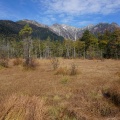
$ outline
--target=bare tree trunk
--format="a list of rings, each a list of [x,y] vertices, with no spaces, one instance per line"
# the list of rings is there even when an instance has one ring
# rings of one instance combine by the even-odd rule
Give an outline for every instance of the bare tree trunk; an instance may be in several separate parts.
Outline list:
[[[86,59],[86,54],[85,45],[84,48],[84,59]]]
[[[24,40],[24,57],[26,65],[29,65],[30,59],[30,37],[26,38]]]
[[[39,58],[41,59],[42,58],[41,53],[40,43],[40,39],[39,42]]]
[[[8,56],[8,60],[10,57],[10,45],[8,41],[7,44],[7,48]]]
[[[66,54],[66,58],[70,58],[69,47],[70,46],[66,46],[66,51],[67,49]]]
[[[103,58],[103,52],[101,48],[100,52],[101,56],[101,61]]]
[[[73,57],[76,58],[76,51],[74,46],[73,51]]]
[[[118,60],[118,58],[117,47],[115,50],[116,59]]]

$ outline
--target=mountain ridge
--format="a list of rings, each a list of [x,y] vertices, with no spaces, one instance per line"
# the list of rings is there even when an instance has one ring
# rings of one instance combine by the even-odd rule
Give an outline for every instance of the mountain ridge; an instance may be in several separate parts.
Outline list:
[[[116,28],[120,28],[120,26],[116,23],[110,23],[112,24],[108,23],[99,23],[95,25],[91,25],[81,28],[77,28],[70,26],[67,25],[65,26],[58,24],[54,24],[51,26],[50,26],[53,31],[54,31],[65,38],[75,40],[80,38],[81,37],[82,37],[83,32],[86,30],[88,30],[92,33],[96,35],[98,33],[103,33],[107,30],[111,32],[115,30]]]
[[[48,26],[49,25],[42,24],[33,20],[24,19],[23,21],[26,21],[28,23],[35,24],[35,26],[37,22],[37,26],[38,24],[40,28],[41,27],[47,28],[51,31],[60,36],[64,37],[66,39],[70,39],[75,40],[80,38],[85,30],[89,30],[91,33],[96,34],[99,32],[99,33],[103,33],[107,30],[111,32],[115,30],[116,28],[120,28],[120,26],[116,23],[115,22],[109,23],[105,22],[101,22],[95,25],[91,24],[80,28],[81,27],[76,27],[65,24],[60,24],[56,23],[52,25]]]
[[[23,26],[28,23],[32,27],[34,31],[33,36],[39,36],[40,39],[46,39],[45,35],[46,36],[48,37],[50,34],[50,38],[53,39],[55,36],[55,40],[56,39],[60,37],[63,37],[65,39],[77,40],[77,39],[81,38],[83,33],[84,33],[85,30],[88,30],[95,35],[97,35],[99,33],[103,34],[106,30],[110,31],[111,32],[115,30],[116,28],[120,28],[120,26],[116,23],[115,22],[109,23],[104,23],[102,22],[95,25],[90,24],[90,25],[80,28],[74,27],[75,26],[71,26],[64,24],[60,24],[56,23],[50,26],[43,24],[40,23],[33,20],[24,19],[22,20],[16,21],[16,22],[8,20],[0,20],[0,26],[3,28],[2,33],[4,29],[5,28],[9,30],[7,31],[15,31],[15,34],[19,32],[20,28],[21,30]],[[47,33],[48,31],[49,33],[49,34]],[[13,26],[13,30],[12,28]],[[0,29],[1,31],[1,27]]]

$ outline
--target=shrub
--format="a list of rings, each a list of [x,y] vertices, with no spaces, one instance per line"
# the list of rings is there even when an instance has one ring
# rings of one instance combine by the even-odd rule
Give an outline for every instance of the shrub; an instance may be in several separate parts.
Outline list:
[[[0,59],[0,66],[3,67],[8,68],[8,59]]]
[[[69,67],[61,67],[57,69],[55,75],[74,75],[78,74],[78,70],[75,64],[74,63],[70,65],[72,66],[68,68]]]
[[[70,71],[70,75],[76,75],[78,72],[76,65],[73,63],[71,65]]]
[[[52,60],[51,58],[51,64],[54,70],[56,70],[59,66],[59,60],[57,58],[53,58]]]
[[[115,85],[114,83],[114,86],[111,86],[107,89],[103,89],[102,92],[103,96],[108,99],[117,106],[119,106],[120,108],[120,90],[119,85]]]
[[[13,60],[13,65],[16,66],[21,65],[23,62],[24,61],[20,58],[15,58],[17,59]]]
[[[35,70],[38,65],[38,64],[35,59],[31,59],[33,58],[30,59],[28,64],[27,65],[25,61],[23,64],[23,66],[25,70]]]
[[[69,71],[67,67],[61,67],[57,69],[55,73],[55,75],[69,75]]]

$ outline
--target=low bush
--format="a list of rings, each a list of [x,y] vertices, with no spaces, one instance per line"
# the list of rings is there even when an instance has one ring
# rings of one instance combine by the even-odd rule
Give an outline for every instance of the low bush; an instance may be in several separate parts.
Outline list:
[[[0,59],[0,66],[3,67],[8,68],[8,59]]]
[[[115,84],[113,85],[115,86],[110,86],[109,88],[105,89],[102,90],[102,92],[103,96],[109,100],[117,106],[120,107],[120,86]]]
[[[17,58],[13,60],[13,65],[15,66],[22,65],[23,61],[21,58]]]
[[[28,64],[25,62],[23,62],[23,66],[25,70],[35,70],[39,64],[38,63],[36,60],[31,58],[32,59],[30,59]]]
[[[69,71],[67,67],[61,67],[57,69],[55,73],[55,75],[69,75]]]
[[[70,76],[75,75],[79,74],[78,73],[78,70],[75,64],[73,62],[73,65],[72,63],[70,67],[61,67],[56,70],[55,75],[72,75]]]
[[[60,63],[58,59],[56,58],[52,58],[51,60],[51,64],[54,70],[56,70],[59,66]]]
[[[78,72],[78,70],[75,64],[73,62],[71,65],[70,71],[70,75],[76,75]]]

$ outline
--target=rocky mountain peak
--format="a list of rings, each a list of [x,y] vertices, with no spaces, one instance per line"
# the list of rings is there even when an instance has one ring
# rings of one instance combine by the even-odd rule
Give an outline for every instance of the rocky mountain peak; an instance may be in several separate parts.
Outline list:
[[[49,26],[42,24],[41,24],[36,21],[32,20],[24,19],[25,20],[21,20],[21,21],[31,24],[35,25],[39,27],[44,27],[45,28]]]
[[[103,33],[107,30],[111,32],[115,30],[115,29],[119,27],[119,25],[118,24],[113,22],[114,23],[109,24],[111,23],[106,23],[102,22],[96,25],[91,24],[85,27],[81,28],[79,28],[71,26],[64,24],[60,24],[56,23],[51,26],[46,26],[48,25],[41,24],[33,20],[28,20],[26,19],[21,21],[28,23],[33,24],[39,27],[47,28],[51,31],[60,36],[64,37],[65,39],[69,39],[76,40],[80,38],[80,36],[81,38],[85,30],[88,30],[92,33],[96,35],[98,33]]]

